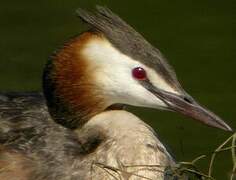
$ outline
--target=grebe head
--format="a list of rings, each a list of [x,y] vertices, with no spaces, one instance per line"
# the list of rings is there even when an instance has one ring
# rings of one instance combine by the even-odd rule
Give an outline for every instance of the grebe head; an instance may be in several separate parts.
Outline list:
[[[93,14],[80,9],[78,12],[80,18],[91,26],[92,30],[84,33],[69,42],[53,56],[51,60],[45,69],[44,78],[44,91],[48,104],[49,109],[55,120],[70,128],[75,128],[84,123],[93,116],[105,110],[109,107],[115,104],[123,104],[175,111],[198,120],[208,125],[226,130],[231,131],[230,127],[216,115],[202,107],[190,96],[183,90],[176,77],[175,73],[159,50],[146,41],[143,37],[116,15],[106,8],[101,7],[97,7],[97,13]]]

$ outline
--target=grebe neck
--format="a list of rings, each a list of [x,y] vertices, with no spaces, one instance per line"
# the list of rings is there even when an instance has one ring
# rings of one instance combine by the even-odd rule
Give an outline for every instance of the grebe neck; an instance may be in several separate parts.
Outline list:
[[[89,39],[94,38],[99,38],[99,34],[92,32],[87,32],[73,39],[67,43],[51,57],[44,70],[43,81],[43,87],[44,93],[50,113],[56,122],[68,128],[74,129],[80,127],[85,123],[92,117],[102,112],[106,109],[108,105],[105,100],[103,94],[99,89],[93,82],[93,75],[90,68],[89,64],[80,52],[83,47]]]

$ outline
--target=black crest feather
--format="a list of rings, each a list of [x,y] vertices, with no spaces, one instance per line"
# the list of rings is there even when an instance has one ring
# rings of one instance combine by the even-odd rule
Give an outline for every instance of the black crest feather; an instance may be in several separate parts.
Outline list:
[[[77,13],[80,18],[98,31],[102,33],[115,47],[123,53],[148,66],[155,69],[157,72],[165,78],[167,82],[171,83],[171,85],[175,86],[179,86],[175,73],[171,67],[167,62],[167,61],[158,49],[154,47],[140,34],[118,16],[109,9],[105,7],[100,6],[96,6],[96,13],[92,13],[88,11],[81,9],[77,9]]]

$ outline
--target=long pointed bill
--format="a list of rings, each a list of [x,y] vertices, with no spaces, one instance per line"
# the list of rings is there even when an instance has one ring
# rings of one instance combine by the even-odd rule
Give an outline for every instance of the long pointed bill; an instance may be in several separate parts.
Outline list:
[[[188,95],[184,94],[183,96],[175,94],[159,89],[154,86],[148,81],[144,81],[143,80],[142,85],[165,103],[170,110],[181,113],[182,114],[188,116],[205,124],[209,126],[214,127],[225,130],[226,131],[232,131],[231,127],[226,124],[223,120],[212,112],[208,110],[200,105],[193,99]]]

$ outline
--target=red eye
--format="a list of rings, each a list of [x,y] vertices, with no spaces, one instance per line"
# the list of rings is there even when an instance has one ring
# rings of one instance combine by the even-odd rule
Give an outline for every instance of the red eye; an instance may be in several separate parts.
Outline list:
[[[140,80],[145,80],[146,78],[146,71],[141,67],[136,67],[132,70],[132,74],[135,79]]]

